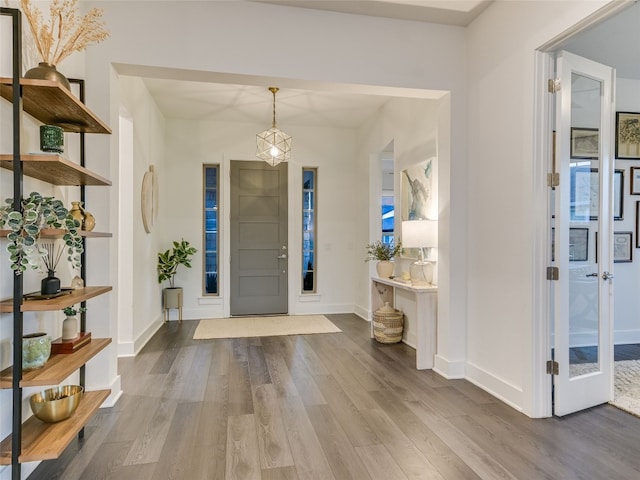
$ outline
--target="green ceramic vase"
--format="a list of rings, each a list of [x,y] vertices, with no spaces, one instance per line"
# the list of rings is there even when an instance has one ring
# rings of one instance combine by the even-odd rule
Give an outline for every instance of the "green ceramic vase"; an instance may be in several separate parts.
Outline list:
[[[32,370],[42,368],[50,357],[51,349],[51,336],[45,333],[40,332],[24,335],[23,338],[22,352],[23,356],[23,370]]]

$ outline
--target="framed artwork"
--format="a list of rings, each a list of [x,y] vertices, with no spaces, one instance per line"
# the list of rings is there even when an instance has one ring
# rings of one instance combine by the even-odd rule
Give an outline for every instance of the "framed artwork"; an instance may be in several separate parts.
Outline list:
[[[614,232],[613,239],[613,243],[614,263],[619,263],[632,262],[632,232]]]
[[[571,221],[586,221],[598,219],[599,199],[599,182],[598,169],[582,166],[571,166],[570,203]],[[624,194],[623,190],[624,180],[624,170],[616,169],[614,173],[613,212],[614,220],[623,220],[623,204]]]
[[[630,167],[630,195],[640,195],[640,167]]]
[[[628,112],[616,112],[616,126],[615,155],[617,159],[640,159],[640,113]]]
[[[402,171],[401,178],[401,221],[409,220],[430,219],[437,219],[437,208],[436,199],[434,195],[433,174],[433,159],[430,159],[410,167]],[[403,248],[401,256],[411,258],[418,258],[419,254],[418,249],[412,248]],[[397,224],[399,228],[401,224]]]
[[[569,228],[569,261],[588,261],[588,242],[589,228]]]
[[[570,154],[571,158],[588,159],[597,159],[599,154],[599,130],[596,128],[576,128],[572,127],[571,131]]]

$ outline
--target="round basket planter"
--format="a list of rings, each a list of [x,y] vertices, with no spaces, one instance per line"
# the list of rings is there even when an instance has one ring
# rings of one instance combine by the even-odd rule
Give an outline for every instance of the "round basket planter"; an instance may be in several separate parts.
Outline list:
[[[397,310],[390,306],[388,302],[385,302],[385,305],[373,313],[373,329],[374,337],[378,342],[387,344],[400,342],[402,340],[404,315],[402,311]]]

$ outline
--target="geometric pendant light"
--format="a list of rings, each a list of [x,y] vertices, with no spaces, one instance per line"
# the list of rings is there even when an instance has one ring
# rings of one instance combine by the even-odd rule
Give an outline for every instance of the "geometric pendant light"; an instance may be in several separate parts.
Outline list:
[[[276,123],[276,111],[275,96],[279,88],[275,87],[269,87],[269,91],[273,93],[273,118],[271,128],[256,135],[256,156],[260,159],[265,161],[273,167],[284,161],[285,162],[289,160],[291,155],[291,148],[292,138],[288,135],[277,128]]]

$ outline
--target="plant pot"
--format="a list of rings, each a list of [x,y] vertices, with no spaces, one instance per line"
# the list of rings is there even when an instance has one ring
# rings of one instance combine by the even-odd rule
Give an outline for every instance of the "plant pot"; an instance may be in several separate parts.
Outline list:
[[[164,309],[178,309],[182,307],[183,303],[183,287],[168,287],[163,290],[163,305]]]
[[[393,276],[394,270],[394,263],[390,261],[386,260],[382,260],[377,262],[376,267],[377,273],[380,278],[389,278]]]
[[[41,332],[24,335],[23,338],[22,350],[23,358],[23,370],[33,370],[42,368],[50,357],[51,349],[51,338],[48,334]]]
[[[64,150],[64,135],[63,130],[61,127],[54,125],[40,125],[40,149],[44,152],[62,153]]]
[[[55,65],[50,64],[46,62],[39,62],[38,66],[30,69],[24,74],[24,78],[45,80],[49,80],[58,82],[68,90],[70,90],[70,84],[67,78],[57,70]]]
[[[78,321],[77,317],[73,316],[68,316],[63,320],[62,329],[62,340],[64,341],[71,340],[75,339],[78,335],[79,330],[78,325]]]

